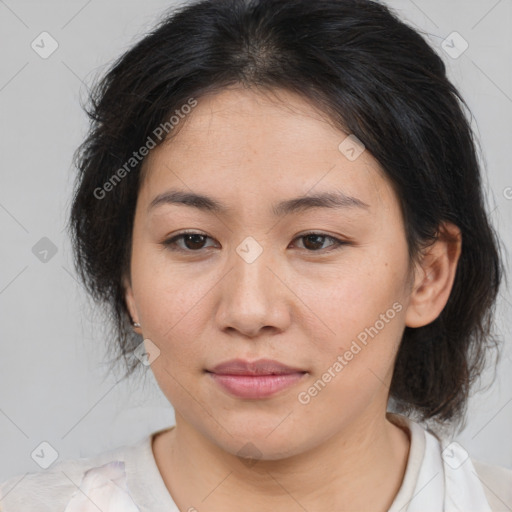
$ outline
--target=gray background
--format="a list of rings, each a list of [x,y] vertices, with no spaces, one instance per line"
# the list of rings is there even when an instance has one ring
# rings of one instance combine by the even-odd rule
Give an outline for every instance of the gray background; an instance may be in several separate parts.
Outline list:
[[[141,1],[0,0],[0,112],[1,181],[0,196],[0,318],[2,355],[0,361],[0,481],[15,474],[41,470],[30,454],[45,440],[58,452],[59,458],[89,456],[141,438],[153,430],[174,424],[173,411],[148,370],[147,379],[118,382],[120,376],[106,373],[105,346],[101,315],[95,313],[74,274],[70,244],[64,228],[68,213],[75,173],[71,163],[72,154],[87,130],[87,120],[79,104],[93,78],[143,35],[174,2],[159,0]],[[472,109],[474,129],[482,144],[485,188],[493,220],[509,252],[512,244],[512,174],[510,170],[510,145],[512,141],[512,0],[415,0],[394,0],[387,3],[424,34],[449,66],[450,75]],[[512,312],[510,291],[503,287],[497,310],[499,332],[506,342],[495,385],[471,398],[466,429],[455,438],[474,458],[512,468],[512,349],[510,320]],[[455,30],[470,44],[467,50],[456,59],[443,52],[441,42]],[[60,46],[51,56],[44,60],[30,46],[44,30],[50,33]],[[44,236],[56,246],[57,254],[47,253],[45,263],[32,250]],[[482,384],[490,382],[486,374]]]

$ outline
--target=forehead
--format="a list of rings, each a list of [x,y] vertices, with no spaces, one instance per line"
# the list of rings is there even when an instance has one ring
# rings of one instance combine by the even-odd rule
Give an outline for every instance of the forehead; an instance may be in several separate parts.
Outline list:
[[[286,155],[288,160],[293,160],[295,154],[302,154],[319,150],[336,151],[339,138],[348,135],[333,126],[332,121],[303,97],[286,90],[275,90],[245,89],[238,87],[231,87],[214,94],[210,94],[199,99],[198,104],[183,120],[176,134],[158,149],[162,149],[170,145],[176,150],[193,148],[213,152],[215,157],[229,159],[243,150],[256,152],[260,155]],[[309,143],[298,148],[295,143],[304,141]]]
[[[149,202],[166,188],[190,190],[228,199],[267,198],[276,200],[311,193],[323,192],[334,189],[358,198],[375,209],[395,200],[393,190],[377,161],[365,150],[353,161],[339,148],[349,135],[333,125],[330,119],[301,96],[285,91],[265,92],[231,87],[213,95],[201,97],[196,107],[183,119],[173,137],[151,151],[144,164],[146,177],[143,186],[145,201]]]

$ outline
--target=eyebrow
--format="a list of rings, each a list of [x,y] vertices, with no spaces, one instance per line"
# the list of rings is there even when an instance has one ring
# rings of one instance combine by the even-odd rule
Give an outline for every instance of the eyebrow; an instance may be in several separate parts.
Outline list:
[[[272,206],[272,211],[274,215],[279,217],[302,212],[315,208],[348,209],[367,209],[371,207],[368,204],[355,197],[347,195],[340,191],[334,192],[327,192],[303,196],[282,201]],[[232,210],[232,209],[215,199],[206,195],[191,193],[179,190],[169,190],[155,197],[148,206],[148,212],[157,207],[166,204],[184,205],[196,208],[203,211],[221,214],[225,214]]]

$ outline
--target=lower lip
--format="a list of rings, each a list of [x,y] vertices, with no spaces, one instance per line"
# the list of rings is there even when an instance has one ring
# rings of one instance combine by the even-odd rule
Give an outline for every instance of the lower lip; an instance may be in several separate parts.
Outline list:
[[[233,395],[242,398],[257,399],[269,397],[291,386],[300,380],[306,373],[296,373],[277,375],[259,375],[255,376],[245,375],[228,375],[209,373],[212,378],[223,388]]]

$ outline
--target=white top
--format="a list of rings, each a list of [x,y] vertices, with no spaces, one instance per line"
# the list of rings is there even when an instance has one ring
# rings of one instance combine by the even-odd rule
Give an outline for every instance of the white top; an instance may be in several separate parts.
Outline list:
[[[105,512],[180,512],[167,489],[156,464],[152,448],[152,437],[163,429],[148,435],[133,445],[120,447],[91,457],[61,460],[44,471],[15,476],[0,484],[0,512],[87,512],[100,509]],[[450,511],[499,512],[512,510],[512,470],[472,460],[458,443],[438,438],[419,424],[404,416],[387,413],[387,417],[408,432],[411,442],[405,475],[402,484],[389,512],[429,512]]]

